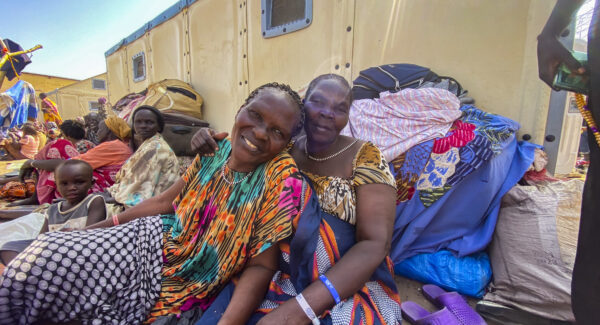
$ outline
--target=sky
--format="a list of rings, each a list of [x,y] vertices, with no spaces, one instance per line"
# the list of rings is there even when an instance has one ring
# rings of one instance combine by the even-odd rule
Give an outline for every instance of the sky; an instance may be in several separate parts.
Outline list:
[[[106,72],[104,53],[113,46],[178,1],[174,0],[24,0],[20,1],[8,0],[0,0],[0,10],[3,14],[0,20],[0,36],[4,39],[8,38],[18,43],[26,50],[40,43],[44,47],[33,53],[32,62],[23,71],[28,72],[77,79],[85,79]]]
[[[178,1],[174,0],[23,0],[19,1],[9,0],[0,0],[0,10],[3,14],[0,24],[0,37],[10,39],[18,43],[26,50],[40,43],[44,48],[33,53],[32,63],[25,68],[25,72],[51,75],[76,79],[85,79],[106,72],[104,53],[113,46]],[[577,36],[587,39],[587,27],[585,23],[589,24],[589,17],[583,19],[583,26],[579,26]],[[589,0],[582,7],[580,14],[593,8],[593,1]]]

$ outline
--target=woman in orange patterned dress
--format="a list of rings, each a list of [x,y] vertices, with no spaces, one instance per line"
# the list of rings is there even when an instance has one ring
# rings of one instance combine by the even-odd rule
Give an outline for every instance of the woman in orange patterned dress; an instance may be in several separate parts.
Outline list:
[[[230,307],[223,316],[222,324],[243,324],[263,298],[255,292],[265,292],[277,267],[278,243],[292,233],[292,220],[299,211],[301,177],[291,157],[284,151],[292,136],[300,130],[303,117],[302,105],[297,94],[286,85],[268,84],[254,91],[237,114],[230,140],[219,141],[220,153],[210,157],[197,157],[184,176],[163,193],[145,201],[108,220],[89,227],[89,231],[57,232],[44,234],[8,265],[0,281],[0,324],[32,323],[39,320],[62,322],[78,320],[88,323],[138,324],[144,321],[153,322],[162,316],[177,315],[195,307],[206,308],[223,287],[236,275],[240,276]]]

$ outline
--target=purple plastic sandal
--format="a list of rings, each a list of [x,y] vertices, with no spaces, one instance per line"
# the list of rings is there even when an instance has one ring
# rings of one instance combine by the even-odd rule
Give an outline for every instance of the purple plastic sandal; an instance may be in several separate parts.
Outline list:
[[[459,322],[459,324],[466,325],[487,325],[483,318],[474,310],[470,307],[464,298],[456,292],[447,292],[435,285],[424,285],[422,288],[424,296],[431,302],[439,308],[445,307],[452,313]]]
[[[462,325],[451,312],[445,307],[437,312],[431,313],[415,302],[408,301],[401,304],[401,309],[403,318],[409,322],[414,325]]]

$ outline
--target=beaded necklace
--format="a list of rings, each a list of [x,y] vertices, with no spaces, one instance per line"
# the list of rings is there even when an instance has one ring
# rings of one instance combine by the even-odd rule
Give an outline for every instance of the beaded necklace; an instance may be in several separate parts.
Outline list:
[[[221,175],[224,181],[230,185],[235,185],[240,183],[244,181],[250,177],[253,173],[253,171],[249,172],[246,176],[241,179],[235,181],[235,175],[233,176],[233,180],[231,181],[228,180],[225,174],[225,168],[230,158],[228,158],[223,166],[222,165],[221,171]]]
[[[584,95],[580,94],[575,94],[575,98],[577,106],[580,112],[594,136],[598,145],[600,146],[600,133],[597,125],[594,120],[591,112],[585,103]]]

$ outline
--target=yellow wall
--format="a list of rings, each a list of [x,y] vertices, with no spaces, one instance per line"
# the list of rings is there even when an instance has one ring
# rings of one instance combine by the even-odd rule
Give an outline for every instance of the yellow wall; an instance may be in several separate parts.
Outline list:
[[[48,93],[48,97],[52,100],[57,103],[58,109],[63,119],[71,119],[78,116],[82,116],[89,113],[89,101],[95,102],[101,97],[108,97],[108,90],[98,90],[92,88],[92,79],[101,79],[107,81],[107,74],[105,73],[81,81],[72,79],[29,73],[23,72],[20,79],[31,83],[36,92],[36,99],[38,103],[38,107],[40,107],[40,101],[38,95],[43,92]],[[5,80],[0,91],[0,93],[11,87],[17,82],[17,78],[10,81]],[[40,111],[39,118],[42,121],[42,114]]]
[[[37,94],[44,92],[49,92],[72,84],[78,82],[78,80],[53,76],[44,75],[32,73],[23,72],[20,77],[20,79],[29,82],[34,88]],[[18,80],[16,78],[11,81],[5,80],[0,88],[0,92],[3,92],[13,86]]]
[[[267,82],[281,81],[300,89],[316,76],[323,73],[339,73],[351,81],[363,68],[388,63],[411,63],[428,66],[438,73],[456,78],[484,110],[509,117],[521,123],[521,134],[528,133],[540,144],[543,140],[550,90],[537,78],[536,39],[555,2],[544,0],[512,0],[492,1],[470,0],[313,0],[313,21],[309,27],[286,35],[265,39],[261,35],[261,0],[199,0],[173,18],[149,31],[144,36],[107,57],[110,101],[114,102],[126,93],[143,89],[148,83],[175,77],[188,82],[205,98],[203,113],[207,121],[219,130],[230,130],[236,110],[251,90]],[[133,83],[130,57],[142,49],[146,51],[148,77],[143,82]],[[170,50],[158,52],[161,46]]]
[[[106,73],[104,73],[75,83],[59,89],[54,93],[50,94],[50,96],[57,104],[59,112],[63,119],[71,119],[79,116],[83,116],[89,113],[89,102],[97,102],[100,97],[108,97],[108,90],[103,90],[93,89],[92,84],[92,79],[96,79],[107,80]]]

